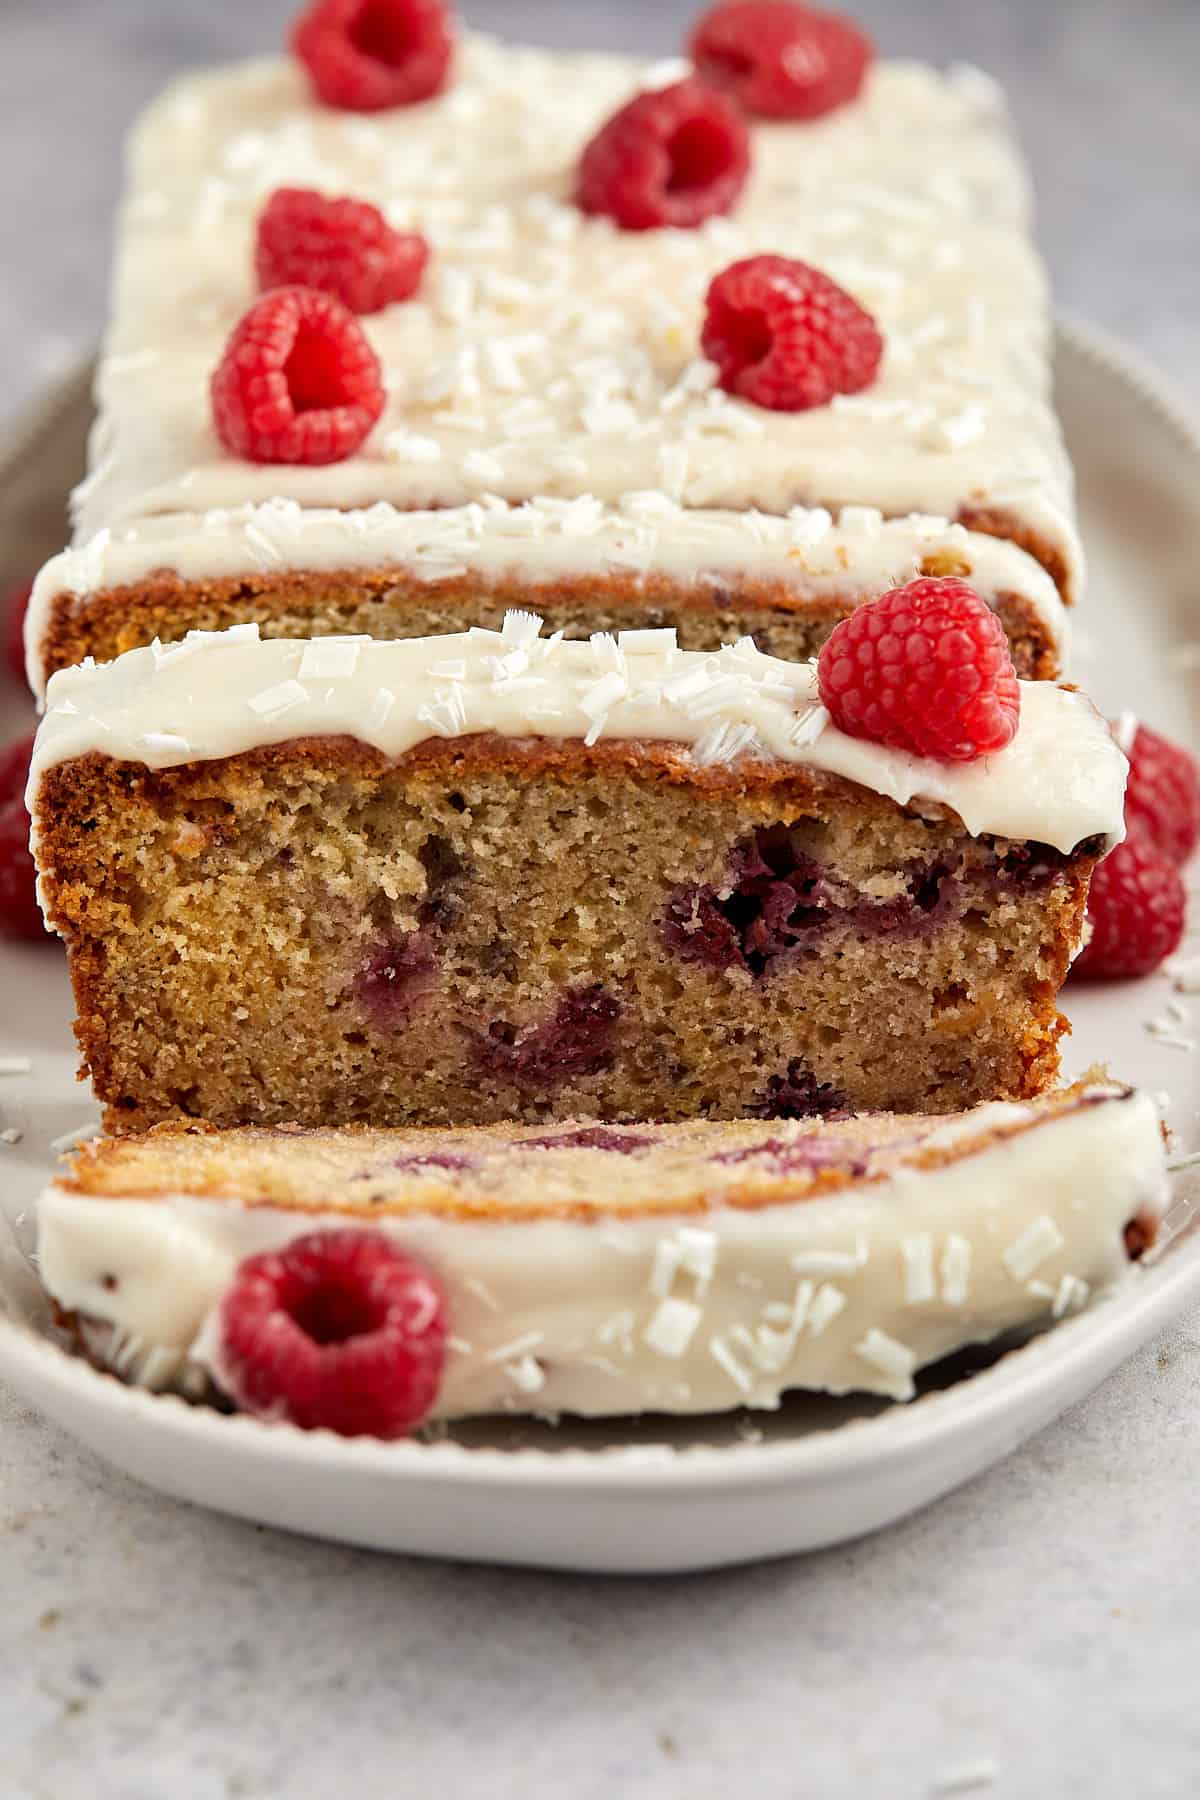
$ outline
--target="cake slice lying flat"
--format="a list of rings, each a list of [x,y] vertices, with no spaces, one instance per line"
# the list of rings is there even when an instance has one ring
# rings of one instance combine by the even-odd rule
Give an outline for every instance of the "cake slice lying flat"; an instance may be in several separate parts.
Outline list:
[[[1066,651],[1066,612],[1050,574],[1018,546],[930,515],[887,520],[875,508],[846,508],[838,521],[820,509],[797,509],[785,517],[689,509],[651,492],[608,506],[589,498],[478,505],[407,514],[383,502],[365,511],[303,508],[288,499],[232,509],[218,520],[190,514],[155,517],[55,558],[39,573],[27,619],[31,684],[40,691],[50,673],[93,656],[103,661],[150,641],[175,642],[192,629],[217,630],[252,621],[269,637],[359,634],[395,639],[500,625],[506,609],[534,606],[550,629],[583,638],[593,631],[675,626],[683,648],[707,651],[749,634],[764,652],[802,661],[816,653],[836,623],[863,601],[924,574],[962,576],[998,614],[1005,628],[1019,676],[1057,677]]]
[[[826,1124],[753,1123],[424,1132],[241,1130],[165,1126],[144,1136],[84,1146],[39,1203],[39,1274],[95,1359],[145,1384],[195,1386],[198,1370],[235,1392],[224,1310],[240,1262],[318,1231],[375,1233],[427,1272],[445,1299],[446,1354],[430,1416],[448,1419],[503,1410],[594,1415],[771,1407],[792,1387],[912,1397],[916,1372],[959,1347],[1072,1314],[1119,1281],[1154,1237],[1167,1192],[1161,1134],[1150,1098],[1098,1083],[1022,1105],[993,1104],[954,1118],[873,1117]]]
[[[56,675],[35,750],[30,790],[43,905],[69,949],[83,1056],[114,1131],[185,1116],[235,1123],[485,1124],[509,1119],[788,1116],[862,1109],[934,1112],[1041,1092],[1057,1074],[1058,992],[1081,935],[1090,869],[1121,832],[1125,760],[1089,701],[1051,683],[1021,683],[1021,726],[1006,750],[973,763],[935,764],[841,734],[817,703],[815,669],[762,656],[749,642],[712,655],[674,650],[670,631],[576,643],[539,639],[537,619],[512,614],[503,630],[404,642],[260,640],[250,626]]]

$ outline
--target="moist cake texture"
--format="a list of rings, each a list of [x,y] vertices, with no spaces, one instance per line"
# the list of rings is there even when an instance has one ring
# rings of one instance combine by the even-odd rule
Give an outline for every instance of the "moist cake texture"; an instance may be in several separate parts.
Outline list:
[[[39,1268],[47,1287],[96,1361],[144,1384],[189,1389],[222,1372],[214,1311],[242,1259],[322,1228],[379,1231],[436,1275],[449,1300],[450,1351],[434,1416],[446,1419],[496,1411],[603,1414],[774,1406],[794,1386],[912,1397],[916,1372],[957,1347],[1067,1316],[1113,1285],[1153,1239],[1167,1191],[1160,1131],[1150,1098],[1097,1081],[1027,1105],[993,1104],[956,1118],[629,1126],[570,1121],[548,1131],[517,1127],[429,1132],[275,1130],[164,1126],[145,1136],[83,1146],[39,1203]]]
[[[68,944],[84,1059],[114,1131],[188,1115],[217,1122],[443,1124],[564,1118],[794,1117],[871,1108],[931,1112],[1041,1092],[1057,1073],[1057,993],[1080,937],[1090,869],[1120,830],[1124,759],[1086,700],[1046,682],[1022,684],[1022,725],[1009,749],[974,766],[929,764],[840,734],[816,703],[813,671],[737,646],[713,656],[677,651],[667,631],[573,645],[537,637],[538,621],[514,614],[503,630],[409,643],[260,641],[250,627],[54,677],[29,785],[44,906]]]

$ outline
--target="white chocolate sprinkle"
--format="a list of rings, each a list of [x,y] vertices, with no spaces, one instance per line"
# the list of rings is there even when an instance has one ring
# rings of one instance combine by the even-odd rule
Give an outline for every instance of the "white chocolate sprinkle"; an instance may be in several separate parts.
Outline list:
[[[936,1293],[933,1269],[933,1243],[930,1234],[923,1233],[902,1239],[900,1246],[904,1265],[904,1297],[906,1305],[919,1305],[933,1299]]]
[[[906,1394],[912,1391],[912,1376],[916,1366],[916,1357],[908,1347],[877,1327],[872,1327],[855,1347],[856,1353],[896,1385],[897,1392]]]
[[[1014,1279],[1020,1282],[1026,1281],[1042,1263],[1062,1248],[1065,1241],[1058,1225],[1048,1214],[1043,1213],[1033,1220],[1021,1235],[1003,1251],[1002,1260]]]
[[[684,1354],[703,1316],[702,1308],[694,1302],[668,1296],[660,1301],[643,1333],[643,1341],[659,1354],[677,1359]]]
[[[830,1324],[844,1309],[847,1303],[846,1295],[841,1289],[829,1283],[824,1283],[817,1290],[807,1310],[806,1324],[813,1338],[820,1337]]]
[[[940,1264],[941,1288],[942,1299],[947,1306],[962,1307],[968,1302],[972,1254],[970,1242],[959,1234],[952,1233],[947,1236]]]

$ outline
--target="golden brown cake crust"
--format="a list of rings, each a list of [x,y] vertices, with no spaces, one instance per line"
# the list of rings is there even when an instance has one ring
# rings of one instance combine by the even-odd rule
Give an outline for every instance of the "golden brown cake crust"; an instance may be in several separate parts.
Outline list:
[[[54,1182],[59,1190],[93,1198],[160,1201],[176,1194],[223,1200],[247,1209],[285,1205],[363,1220],[409,1211],[459,1222],[517,1224],[554,1220],[583,1223],[641,1217],[663,1210],[674,1216],[701,1215],[710,1209],[712,1198],[699,1184],[660,1203],[651,1185],[639,1203],[606,1199],[603,1206],[549,1198],[539,1189],[514,1208],[470,1192],[470,1184],[426,1171],[410,1205],[400,1207],[367,1189],[352,1199],[338,1191],[345,1174],[332,1172],[318,1199],[290,1195],[272,1180],[271,1159],[298,1147],[310,1152],[316,1168],[330,1132],[298,1124],[220,1129],[201,1120],[164,1122],[140,1133],[88,1142],[66,1156]],[[894,1129],[906,1166],[922,1172],[938,1169],[1098,1100],[1115,1097],[1111,1084],[1099,1089],[1087,1079],[1039,1098],[1034,1111],[999,1121],[983,1117],[974,1133],[960,1132],[952,1143],[912,1144],[912,1120],[876,1115],[833,1125],[818,1121],[786,1140],[795,1146],[811,1136],[877,1145]],[[773,1170],[769,1161],[734,1179],[722,1169],[720,1206],[747,1212],[824,1198],[845,1188],[889,1179],[892,1165],[882,1159],[865,1171],[845,1164],[810,1168],[801,1175]],[[383,1157],[398,1150],[419,1154],[424,1146],[452,1144],[468,1152],[516,1144],[534,1134],[528,1127],[500,1125],[448,1133],[441,1129],[383,1132],[359,1122],[338,1128],[338,1153]],[[727,1149],[727,1133],[742,1143],[746,1127],[696,1121],[656,1131],[679,1148],[692,1143],[711,1154]],[[1155,1221],[1138,1219],[1129,1228],[1141,1232],[1134,1256],[1154,1241]],[[778,1125],[763,1125],[756,1142],[777,1141]],[[586,1126],[589,1121],[565,1120],[555,1130]],[[653,1160],[641,1164],[652,1184]]]
[[[247,574],[237,578],[185,581],[167,569],[134,586],[103,589],[83,599],[67,591],[53,597],[41,648],[45,675],[92,657],[102,662],[152,641],[175,642],[192,629],[221,630],[237,624],[257,623],[265,637],[293,637],[360,634],[382,639],[440,635],[477,625],[497,629],[509,608],[535,609],[551,629],[582,637],[594,631],[674,625],[683,649],[708,650],[751,634],[764,652],[799,661],[815,655],[833,627],[861,603],[862,594],[804,595],[782,583],[744,580],[682,585],[664,574],[587,576],[550,583],[482,582],[476,575],[425,583],[397,567],[376,570],[298,571]],[[997,611],[1009,636],[1018,676],[1025,679],[1054,679],[1060,672],[1058,650],[1033,602],[1016,592],[997,597]],[[961,573],[969,566],[949,550],[926,556],[922,572],[932,575]]]
[[[1067,558],[1061,547],[1050,540],[1006,509],[981,503],[963,506],[958,513],[958,522],[969,530],[1008,540],[1027,552],[1046,570],[1057,586],[1065,604],[1074,605],[1077,599]]]
[[[1055,1004],[1080,929],[1096,844],[1065,860],[1046,892],[988,885],[1006,847],[967,837],[948,807],[916,803],[907,809],[822,770],[752,759],[698,768],[678,744],[481,737],[426,741],[396,763],[352,738],[302,738],[221,761],[156,770],[92,755],[48,769],[36,800],[39,857],[50,920],[68,942],[82,1058],[117,1133],[183,1115],[234,1123],[485,1124],[500,1119],[731,1117],[752,1110],[763,1079],[790,1073],[789,1047],[804,1055],[805,1076],[863,1110],[951,1111],[993,1097],[1024,1099],[1053,1083],[1062,1021]],[[922,859],[966,860],[980,887],[949,931],[867,941],[858,931],[763,983],[736,970],[718,973],[664,952],[658,932],[665,901],[680,882],[712,893],[735,846],[762,828],[807,832],[864,904],[904,891],[905,872]],[[613,1069],[564,1080],[560,1092],[531,1094],[518,1078],[463,1066],[463,1033],[488,1048],[495,1017],[518,1044],[552,1014],[557,997],[600,983],[616,998],[632,1040]],[[444,989],[415,1029],[381,1030],[356,997],[356,973],[375,941],[415,941],[429,897],[421,861],[427,845],[475,867],[465,907],[434,933]]]

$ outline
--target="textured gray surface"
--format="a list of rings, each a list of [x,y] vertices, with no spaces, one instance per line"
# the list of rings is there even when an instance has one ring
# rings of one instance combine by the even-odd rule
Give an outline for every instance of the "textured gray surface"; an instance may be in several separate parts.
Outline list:
[[[948,1502],[875,1540],[800,1561],[705,1578],[616,1583],[393,1561],[278,1536],[171,1504],[134,1487],[0,1395],[0,1740],[0,1794],[52,1800],[352,1794],[558,1797],[921,1797],[958,1768],[995,1763],[994,1793],[1008,1800],[1190,1796],[1200,1787],[1200,1733],[1192,1673],[1200,1646],[1200,1563],[1193,1538],[1200,1333],[1194,1320],[1134,1361],[1083,1408]],[[1200,215],[1193,197],[1200,156],[1200,8],[1194,1],[876,0],[860,6],[887,48],[981,62],[1009,86],[1039,180],[1043,237],[1063,303],[1120,331],[1172,371],[1185,402],[1200,399]],[[0,422],[59,360],[92,341],[101,318],[119,133],[132,110],[174,67],[271,44],[291,0],[0,0]],[[620,5],[474,2],[471,17],[540,40],[673,48],[691,6],[666,0]]]

